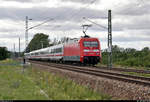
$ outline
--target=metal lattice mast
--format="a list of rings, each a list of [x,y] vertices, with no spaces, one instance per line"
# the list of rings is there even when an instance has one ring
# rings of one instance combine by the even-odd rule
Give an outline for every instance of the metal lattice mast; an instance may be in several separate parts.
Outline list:
[[[15,42],[14,44],[14,59],[16,54],[15,53],[16,53],[15,50]]]
[[[19,39],[19,56],[17,57],[20,57],[20,36]]]
[[[111,17],[111,10],[108,10],[108,68],[112,68],[112,30]]]
[[[24,52],[27,52],[28,40],[28,16],[26,16],[26,22],[25,35],[25,49],[26,51]]]

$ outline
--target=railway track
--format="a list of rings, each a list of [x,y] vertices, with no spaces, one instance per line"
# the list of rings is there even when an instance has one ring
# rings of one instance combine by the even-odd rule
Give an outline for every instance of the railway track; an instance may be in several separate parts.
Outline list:
[[[51,67],[65,70],[72,71],[80,73],[89,74],[87,75],[92,75],[100,77],[104,77],[106,78],[113,79],[121,81],[129,82],[130,83],[134,83],[146,86],[150,86],[150,78],[138,76],[124,74],[108,70],[105,70],[96,68],[92,68],[92,69],[89,67],[82,67],[69,65],[59,64],[44,62],[35,61],[31,61],[29,62],[34,63],[46,66],[50,66],[49,68]]]
[[[148,70],[144,70],[136,69],[126,68],[128,69],[122,68],[113,68],[109,69],[111,68],[108,69],[107,67],[97,67],[95,68],[99,68],[107,70],[112,70],[116,71],[129,72],[134,72],[139,73],[150,74],[150,71]]]
[[[102,70],[102,69],[105,70],[109,70],[123,72],[133,72],[137,73],[150,74],[150,70],[143,70],[130,68],[113,68],[115,67],[111,68],[106,67],[94,66],[95,67],[91,66],[89,66],[88,67],[92,67],[93,68],[91,69],[96,68]],[[87,66],[81,66],[84,67],[88,68],[87,67]],[[78,66],[76,63],[75,66]],[[70,63],[69,65],[71,65]]]
[[[95,68],[102,70],[103,69],[103,70],[112,70],[112,71],[118,71],[118,72],[135,72],[135,73],[150,74],[150,70],[140,70],[140,69],[133,69],[133,68],[115,68],[114,67],[110,69],[110,68],[107,67],[99,67],[99,66],[92,67],[92,69]],[[75,65],[74,64],[67,64],[67,65],[71,65],[71,66],[74,65],[75,66],[81,67],[81,66],[79,66],[76,63]],[[82,66],[83,67],[87,68],[87,66]],[[89,66],[88,66],[89,67]]]

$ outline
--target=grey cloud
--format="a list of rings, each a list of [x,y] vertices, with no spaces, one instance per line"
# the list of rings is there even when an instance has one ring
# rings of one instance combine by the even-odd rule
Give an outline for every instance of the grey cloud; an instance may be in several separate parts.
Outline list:
[[[16,32],[17,30],[9,28],[10,29],[4,28],[0,28],[0,32],[6,33],[7,32]]]
[[[21,36],[18,32],[18,34],[14,32],[9,33],[11,32],[7,33],[0,33],[0,38],[4,38],[2,39],[7,38],[15,39],[20,37],[23,38],[24,36],[24,34],[21,34]]]
[[[130,23],[126,23],[120,22],[112,23],[113,27],[112,25],[113,30],[116,30],[114,31],[118,30],[119,31],[120,30],[121,31],[125,29],[136,30],[136,29],[140,30],[144,30],[145,29],[146,30],[150,28],[150,20],[149,19],[141,18],[137,16],[137,18],[131,19],[129,19],[133,17],[131,16],[130,18],[126,17],[123,17],[122,20],[125,19],[123,20],[128,20],[129,22]]]
[[[79,30],[81,27],[81,25],[71,24],[67,25],[69,24],[66,24],[62,25],[47,25],[41,28],[44,28],[46,30],[61,31],[65,31],[72,30]]]
[[[127,4],[125,5],[121,5],[120,3],[120,7],[116,9],[112,10],[112,23],[113,21],[112,26],[113,30],[118,31],[116,30],[120,31],[123,31],[125,29],[135,30],[136,29],[144,30],[144,29],[146,30],[150,28],[150,20],[148,19],[150,16],[149,17],[150,11],[150,1],[148,0],[133,0],[135,1],[131,1]],[[114,18],[116,19],[120,19],[119,22],[115,22],[114,24],[113,20]],[[125,22],[124,24],[124,20],[129,22]],[[145,16],[145,17],[142,16],[146,15]]]
[[[47,18],[54,18],[54,21],[51,21],[47,24],[55,25],[56,22],[62,24],[60,23],[64,23],[67,21],[78,23],[80,23],[82,19],[82,17],[86,17],[90,19],[98,19],[102,17],[106,17],[107,15],[107,11],[108,10],[104,11],[89,9],[84,9],[86,8],[80,9],[76,9],[69,7],[50,8],[42,7],[44,8],[2,8],[1,6],[0,11],[0,19],[10,19],[15,21],[18,20],[25,21],[25,16],[30,16],[28,17],[34,19],[32,20],[33,24],[37,21],[43,21]],[[125,19],[131,20],[130,21],[130,23],[125,24],[121,22],[113,23],[112,22],[113,31],[122,31],[125,29],[149,29],[150,25],[150,20],[148,19],[133,19],[128,18],[125,16],[123,16],[122,20]],[[57,28],[61,30],[74,29],[79,29],[81,28],[76,25],[64,25],[66,26],[62,26],[59,28]],[[100,31],[106,31],[105,29],[98,27],[97,26],[93,24],[93,26],[89,29],[93,30]],[[107,20],[106,22],[106,27],[107,25]],[[44,29],[47,29],[48,31],[48,27]],[[115,15],[113,12],[112,13]],[[130,17],[132,18],[132,16]],[[104,24],[103,26],[105,26]],[[113,19],[112,20],[113,22]]]
[[[27,16],[27,15],[31,18],[33,18],[33,21],[43,21],[44,19],[49,17],[50,18],[54,18],[56,22],[57,21],[65,21],[72,20],[76,21],[77,20],[82,19],[82,17],[94,18],[96,19],[97,17],[97,19],[101,17],[105,17],[103,16],[107,15],[107,11],[106,13],[103,11],[96,10],[90,9],[84,9],[86,8],[80,9],[76,9],[69,7],[50,8],[42,7],[44,8],[2,8],[1,6],[0,10],[1,14],[0,12],[0,19],[5,19],[20,20],[24,21],[25,20],[25,16]]]
[[[36,22],[38,21],[42,21],[42,22],[47,18],[54,18],[54,20],[47,23],[47,25],[50,25],[50,27],[44,27],[44,25],[40,27],[36,28],[38,29],[49,30],[49,31],[54,28],[56,28],[53,30],[59,31],[76,30],[82,30],[81,25],[78,24],[81,22],[83,16],[84,17],[98,19],[98,18],[103,17],[108,14],[107,13],[107,11],[105,14],[105,11],[102,11],[90,9],[76,9],[69,7],[51,8],[17,8],[4,8],[0,7],[0,19],[10,19],[14,21],[19,21],[17,20],[23,21],[22,24],[19,25],[22,27],[22,25],[24,25],[25,20],[25,16],[27,15],[34,20],[28,22],[30,27],[30,22],[32,22],[32,25],[37,24]],[[3,32],[11,32],[15,30],[9,29],[3,29]],[[11,37],[14,38],[17,36],[13,35],[5,35],[6,39],[7,38]],[[64,23],[67,22],[65,21],[70,22],[69,25]],[[59,25],[61,25],[61,27],[57,27],[57,23]],[[93,31],[95,27],[93,27],[92,29]],[[23,29],[21,28],[19,28],[17,29]],[[99,28],[98,31],[100,30]],[[63,26],[62,24],[63,22]],[[23,35],[24,37],[24,34]]]
[[[139,6],[138,4],[132,3],[130,4],[128,4],[123,6],[118,9],[116,9],[118,10],[114,12],[117,14],[122,15],[130,15],[134,16],[139,15],[149,14],[150,12],[149,8],[150,10],[150,3],[144,3],[143,5]]]
[[[138,40],[139,43],[145,41],[149,41],[150,37],[124,37],[118,36],[116,37],[112,37],[112,41],[115,42],[137,42]],[[106,38],[102,38],[99,40],[106,42],[108,40]]]
[[[76,3],[89,4],[97,3],[101,0],[60,0],[63,2],[71,2]]]
[[[43,2],[47,2],[49,0],[4,0],[7,1],[13,1],[23,3],[36,3]]]
[[[133,37],[135,38],[131,37],[114,37],[113,40],[113,42],[135,42],[136,41],[140,42],[144,41],[150,41],[149,38],[150,40],[150,37]]]

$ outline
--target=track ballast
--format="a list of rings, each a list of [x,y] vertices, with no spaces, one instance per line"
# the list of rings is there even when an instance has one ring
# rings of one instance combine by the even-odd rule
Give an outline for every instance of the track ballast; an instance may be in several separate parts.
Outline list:
[[[65,70],[72,71],[85,74],[92,75],[100,77],[104,77],[106,78],[113,79],[126,82],[140,84],[138,85],[150,86],[150,78],[138,76],[124,74],[113,71],[107,70],[103,70],[103,67],[102,69],[98,68],[90,67],[82,67],[69,65],[61,64],[51,63],[45,62],[35,61],[31,61],[29,62],[34,63],[46,66],[50,66],[49,68],[51,67]]]

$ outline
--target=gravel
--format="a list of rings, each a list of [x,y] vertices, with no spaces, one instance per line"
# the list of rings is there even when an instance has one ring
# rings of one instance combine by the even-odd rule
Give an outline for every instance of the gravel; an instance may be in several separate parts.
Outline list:
[[[42,65],[36,64],[32,64],[33,68],[37,68],[42,69],[40,70],[47,69],[49,71],[54,74],[58,74],[60,76],[65,77],[79,84],[88,86],[90,88],[98,92],[112,96],[112,99],[121,100],[150,100],[150,87],[141,85],[139,85],[131,83],[120,81],[112,79],[110,79],[102,77],[92,76],[85,74],[83,74],[75,72],[59,69],[51,67],[49,67]]]

